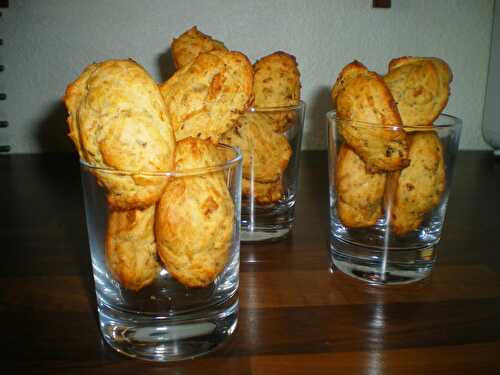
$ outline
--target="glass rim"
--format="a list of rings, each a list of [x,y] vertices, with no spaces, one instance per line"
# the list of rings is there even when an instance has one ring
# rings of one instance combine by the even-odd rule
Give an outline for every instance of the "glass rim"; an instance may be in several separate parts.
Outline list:
[[[182,170],[164,171],[155,171],[125,170],[106,167],[102,167],[94,165],[80,158],[79,161],[81,167],[101,173],[113,174],[123,176],[136,176],[138,175],[150,177],[183,177],[201,175],[227,170],[235,166],[242,161],[242,155],[240,149],[223,143],[218,143],[216,147],[233,151],[236,156],[222,164],[206,167]]]
[[[252,112],[250,113],[261,112],[278,112],[295,111],[299,109],[303,109],[305,107],[305,103],[303,100],[299,100],[297,104],[285,106],[267,107],[258,107],[252,106],[248,108],[247,108],[246,112]]]
[[[394,130],[402,129],[408,132],[411,131],[425,131],[432,130],[438,128],[452,128],[461,127],[463,121],[461,118],[445,113],[441,113],[434,121],[434,122],[440,119],[445,121],[445,123],[438,124],[422,125],[407,125],[393,124],[383,125],[376,123],[364,121],[360,121],[351,119],[345,119],[339,118],[336,114],[336,110],[331,110],[326,113],[327,118],[330,120],[338,120],[340,121],[356,123],[356,125],[367,126],[376,126],[387,129]]]

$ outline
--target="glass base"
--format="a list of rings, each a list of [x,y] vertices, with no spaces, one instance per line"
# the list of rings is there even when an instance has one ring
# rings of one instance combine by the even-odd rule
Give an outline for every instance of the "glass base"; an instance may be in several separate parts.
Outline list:
[[[173,316],[167,316],[149,315],[120,310],[109,305],[98,298],[98,310],[101,332],[107,343],[117,351],[127,356],[143,360],[164,362],[191,359],[213,351],[229,338],[236,328],[238,315],[238,298],[237,294],[222,304],[216,305],[206,309]]]
[[[330,252],[332,263],[332,270],[337,269],[350,276],[374,284],[391,285],[412,283],[423,279],[430,275],[436,256],[434,245],[429,245],[425,247],[404,249],[389,249],[385,250],[377,247],[365,247],[347,242],[335,237],[331,239]]]
[[[293,226],[294,218],[294,209],[295,203],[294,196],[290,198],[268,206],[251,205],[252,201],[243,201],[241,221],[240,241],[243,243],[274,242],[284,239],[289,236]]]
[[[272,226],[254,227],[250,228],[246,227],[242,227],[240,233],[240,241],[243,243],[270,242],[274,242],[282,240],[288,237],[290,233],[292,228],[292,224],[289,224],[285,226]]]

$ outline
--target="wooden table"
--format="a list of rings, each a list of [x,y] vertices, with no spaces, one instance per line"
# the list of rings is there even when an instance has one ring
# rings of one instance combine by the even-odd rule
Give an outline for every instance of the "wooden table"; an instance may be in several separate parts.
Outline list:
[[[425,281],[408,286],[388,287],[370,286],[338,273],[329,273],[327,169],[326,152],[304,152],[302,161],[301,188],[298,196],[296,227],[292,238],[276,244],[241,247],[240,319],[236,333],[230,341],[215,353],[199,359],[169,364],[148,363],[129,359],[118,354],[105,344],[98,331],[78,166],[73,154],[7,155],[0,157],[1,205],[3,212],[0,216],[1,272],[0,297],[1,309],[2,369],[15,366],[17,371],[1,373],[141,374],[324,374],[328,373],[357,374],[399,373],[404,374],[500,374],[500,163],[488,152],[461,152],[458,158],[444,232],[439,247],[439,258],[432,276]]]

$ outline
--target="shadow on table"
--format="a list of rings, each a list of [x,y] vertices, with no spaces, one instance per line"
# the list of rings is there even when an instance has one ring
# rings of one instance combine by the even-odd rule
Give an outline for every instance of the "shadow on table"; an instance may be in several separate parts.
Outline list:
[[[86,227],[78,159],[74,146],[67,135],[68,131],[66,123],[67,112],[61,99],[53,102],[43,117],[35,123],[37,140],[42,154],[33,156],[25,166],[28,170],[23,173],[24,194],[28,195],[23,200],[37,197],[32,213],[36,218],[38,225],[50,234],[49,242],[53,242],[50,255],[56,255],[61,264],[54,264],[54,268],[51,272],[72,276],[79,276],[83,281],[87,299],[95,315],[95,297]]]

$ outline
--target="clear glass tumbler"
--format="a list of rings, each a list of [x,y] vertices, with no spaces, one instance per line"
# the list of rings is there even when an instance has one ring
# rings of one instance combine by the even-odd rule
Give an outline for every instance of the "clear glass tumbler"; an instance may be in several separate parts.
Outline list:
[[[239,256],[239,238],[241,198],[241,154],[230,146],[218,145],[228,160],[225,164],[191,170],[160,173],[141,173],[99,168],[80,162],[86,217],[100,328],[105,341],[119,352],[131,357],[154,361],[171,361],[192,358],[213,350],[223,343],[235,330],[238,314]],[[100,181],[116,181],[121,178],[130,178],[145,184],[151,181],[166,180],[163,196],[157,204],[140,210],[112,211],[106,203],[106,192]],[[199,223],[198,212],[206,212],[209,218]],[[164,243],[159,241],[159,231],[165,230]],[[160,220],[167,221],[158,228]],[[199,187],[208,184],[209,188]]]
[[[297,191],[299,166],[305,107],[302,101],[298,105],[286,107],[264,108],[250,108],[238,120],[236,125],[230,132],[225,134],[221,142],[240,147],[243,159],[241,237],[242,242],[255,242],[276,241],[288,236],[292,228],[295,217],[294,211]]]
[[[329,129],[329,147],[330,226],[331,230],[330,252],[333,270],[338,269],[351,276],[376,284],[405,284],[422,279],[429,275],[436,259],[436,246],[440,239],[453,173],[453,167],[458,149],[462,120],[442,113],[432,126],[401,127],[342,120],[336,117],[335,110],[327,113]],[[377,147],[389,156],[395,150],[379,142],[370,136],[380,134],[381,128],[386,139],[400,139],[401,131],[405,132],[409,150],[409,165],[397,171],[385,172],[368,170],[364,159],[359,156],[362,152],[354,149],[365,146]],[[344,138],[343,134],[360,136],[363,142],[353,145]]]

